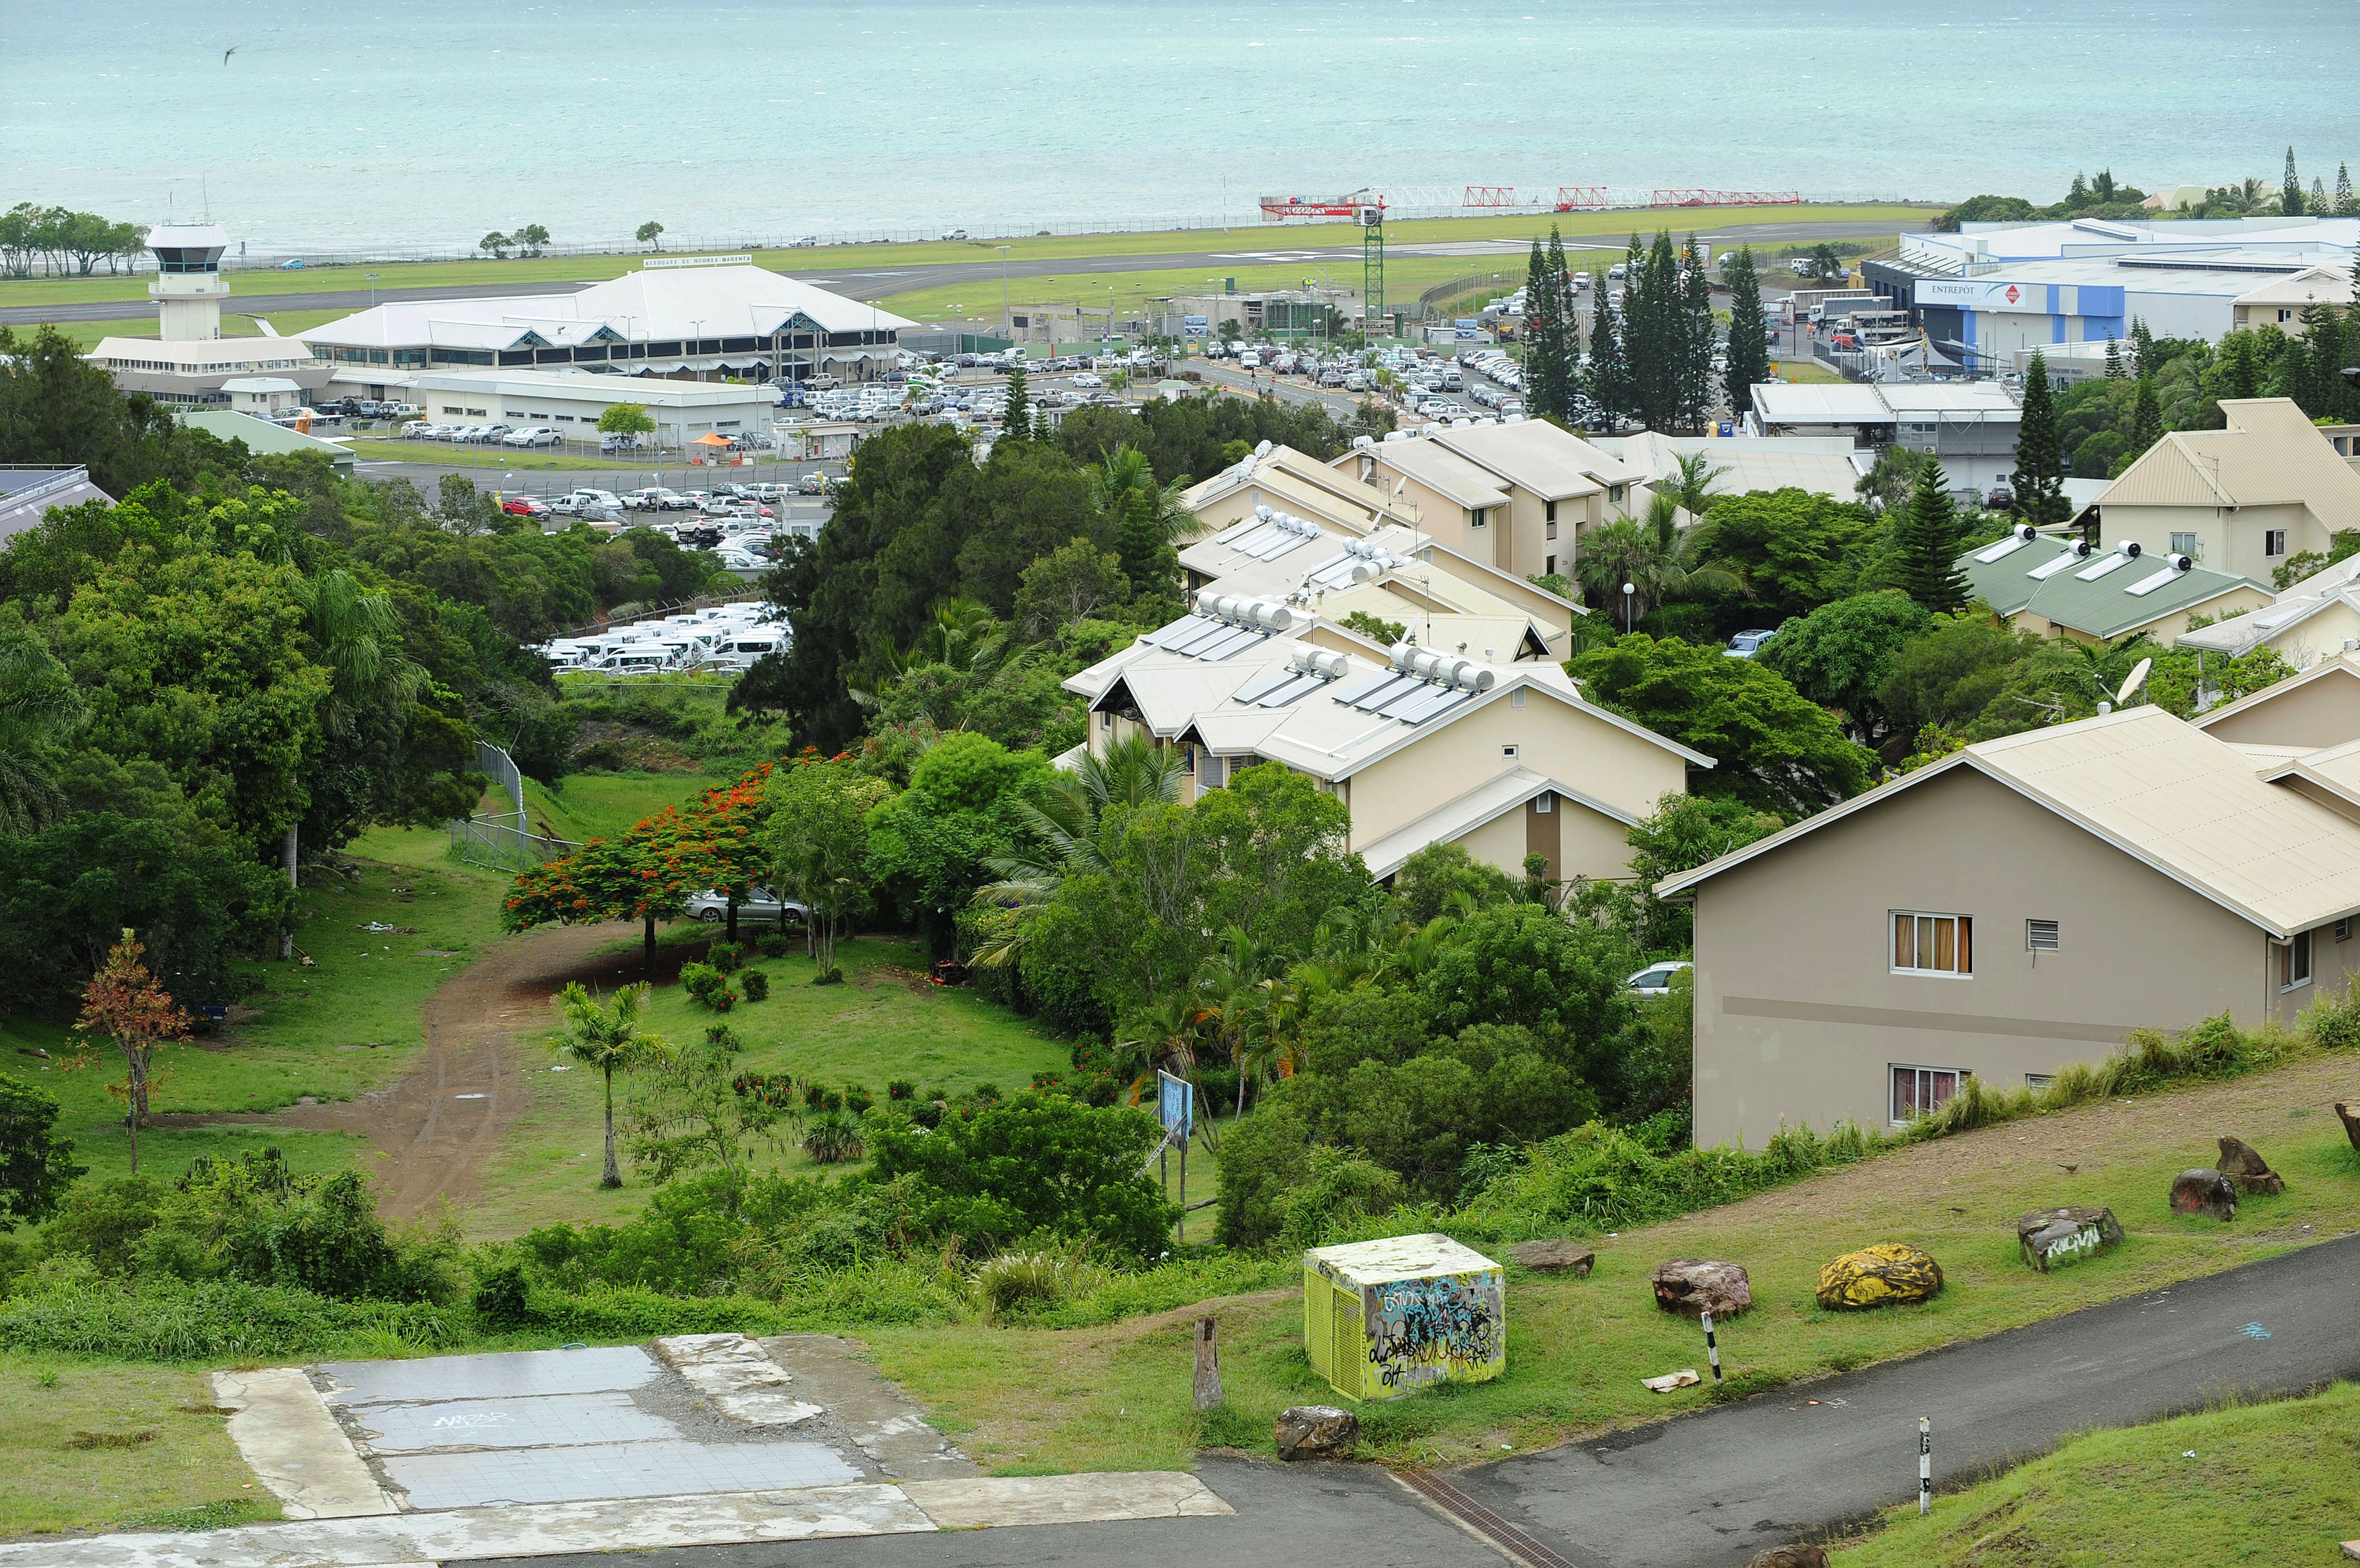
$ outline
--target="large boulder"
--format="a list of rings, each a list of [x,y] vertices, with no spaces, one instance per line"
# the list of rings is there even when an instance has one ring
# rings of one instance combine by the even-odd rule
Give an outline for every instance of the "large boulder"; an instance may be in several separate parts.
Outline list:
[[[1824,1550],[1819,1546],[1801,1543],[1768,1549],[1748,1559],[1745,1568],[1828,1568],[1829,1559]]]
[[[1926,1301],[1941,1291],[1944,1281],[1939,1265],[1925,1251],[1906,1244],[1879,1244],[1841,1256],[1820,1270],[1816,1297],[1819,1305],[1827,1310],[1860,1310]]]
[[[1284,1410],[1274,1421],[1274,1438],[1279,1457],[1286,1460],[1337,1456],[1349,1452],[1360,1438],[1358,1418],[1349,1410],[1330,1406],[1298,1406]]]
[[[2123,1228],[2109,1208],[2063,1207],[2029,1213],[2019,1217],[2017,1230],[2020,1246],[2026,1263],[2045,1272],[2112,1248],[2125,1238]]]
[[[2270,1169],[2259,1153],[2237,1138],[2224,1136],[2218,1140],[2220,1154],[2217,1169],[2235,1185],[2241,1193],[2278,1194],[2284,1192],[2284,1179]]]
[[[1696,1320],[1709,1311],[1717,1320],[1733,1317],[1753,1305],[1748,1277],[1743,1267],[1729,1262],[1678,1258],[1660,1266],[1651,1278],[1658,1308]]]
[[[2333,1107],[2342,1121],[2355,1152],[2360,1152],[2360,1103],[2345,1102],[2336,1102]]]
[[[2186,1215],[2208,1217],[2225,1222],[2234,1219],[2239,1193],[2234,1183],[2215,1168],[2202,1168],[2184,1171],[2174,1180],[2169,1200],[2174,1213]]]
[[[1516,1264],[1538,1273],[1550,1274],[1570,1273],[1585,1278],[1591,1272],[1595,1257],[1594,1251],[1570,1240],[1557,1238],[1544,1238],[1517,1243],[1509,1248],[1509,1258]]]

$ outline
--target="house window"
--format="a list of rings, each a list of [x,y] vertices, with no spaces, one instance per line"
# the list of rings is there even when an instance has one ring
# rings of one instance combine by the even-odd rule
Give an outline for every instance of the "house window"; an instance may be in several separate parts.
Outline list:
[[[1102,711],[1100,714],[1101,727],[1102,731],[1112,731],[1114,724],[1114,715],[1111,711]]]
[[[2288,531],[2283,529],[2268,529],[2264,536],[2266,557],[2278,557],[2288,554]]]
[[[2344,942],[2351,939],[2353,928],[2352,917],[2345,917],[2335,923],[2334,937],[2337,942]]]
[[[2198,535],[2193,532],[2172,532],[2170,536],[2169,553],[2195,556],[2198,551]]]
[[[1534,809],[1536,814],[1551,814],[1553,811],[1553,793],[1545,791],[1535,799]]]
[[[1555,575],[1557,572],[1557,555],[1551,554],[1545,557],[1545,571],[1544,575]],[[1552,524],[1552,533],[1554,528]]]
[[[1557,527],[1553,516],[1545,525],[1545,539],[1553,541],[1557,538]],[[1552,510],[1555,506],[1552,502]]]
[[[2043,1091],[2049,1087],[2054,1082],[2054,1075],[2049,1073],[2028,1073],[2024,1075],[2027,1088],[2036,1093]]]
[[[1545,503],[1545,519],[1550,525],[1548,538],[1556,538],[1554,525],[1557,519],[1557,503],[1554,500],[1549,500]]]
[[[2289,991],[2309,984],[2311,979],[2311,937],[2309,931],[2296,933],[2290,942],[2278,948],[2278,980],[2280,991]]]
[[[1919,1116],[1939,1110],[1956,1093],[1961,1079],[1968,1075],[1963,1070],[1897,1065],[1891,1067],[1891,1123],[1896,1126],[1905,1125]]]
[[[1501,749],[1501,754],[1503,758],[1515,758],[1519,754],[1519,747],[1514,745],[1503,745]]]
[[[1520,708],[1526,705],[1528,693],[1525,688],[1518,687],[1510,695],[1511,707]]]
[[[1972,975],[1971,916],[1896,911],[1891,915],[1891,969],[1896,973],[1967,976]]]
[[[1183,771],[1192,776],[1196,772],[1196,748],[1192,746],[1183,746]]]
[[[2061,938],[2060,922],[2054,920],[2028,919],[2026,922],[2026,941],[2027,952],[2056,952],[2061,950]]]
[[[1471,508],[1469,512],[1470,526],[1474,528],[1483,528],[1487,524],[1487,508]]]

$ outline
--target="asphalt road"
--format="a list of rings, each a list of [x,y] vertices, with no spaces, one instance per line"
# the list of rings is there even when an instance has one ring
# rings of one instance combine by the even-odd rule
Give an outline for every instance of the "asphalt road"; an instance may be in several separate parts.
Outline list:
[[[1715,1568],[1915,1497],[1918,1417],[1931,1416],[1938,1511],[1943,1488],[2038,1455],[2074,1431],[2159,1420],[2227,1395],[2291,1392],[2360,1375],[2360,1236],[2354,1236],[1871,1370],[1819,1381],[1672,1421],[1451,1475],[1459,1488],[1581,1568]],[[1372,1465],[1276,1465],[1207,1457],[1199,1472],[1237,1517],[1007,1529],[780,1544],[681,1549],[636,1558],[651,1568],[1045,1568],[1118,1562],[1283,1568],[1338,1560],[1371,1568],[1479,1558],[1483,1550]],[[1743,1363],[1746,1329],[1742,1318],[1721,1329],[1724,1359]],[[530,1559],[558,1568],[595,1557]]]
[[[2155,1421],[2228,1394],[2292,1391],[2360,1375],[2360,1236],[2354,1236],[1910,1359],[1590,1443],[1502,1462],[1452,1477],[1461,1489],[1586,1568],[1712,1568],[1916,1496],[1918,1417],[1931,1417],[1936,1488],[1973,1479],[1992,1467],[2033,1458],[2075,1430]],[[1745,1360],[1743,1318],[1721,1328],[1724,1361]]]
[[[1307,229],[1238,229],[1218,246],[1176,253],[1087,257],[1011,258],[1004,271],[1009,278],[1203,268],[1209,271],[1276,262],[1359,262],[1361,251],[1358,242],[1340,244],[1326,236],[1341,231],[1332,224]],[[894,267],[868,261],[855,268],[797,274],[853,299],[870,299],[922,289],[996,281],[1003,276],[1002,264],[989,245],[978,245],[978,260]],[[1699,233],[1699,239],[1719,245],[1769,245],[1874,236],[1894,233],[1893,223],[1840,223],[1732,224]],[[0,308],[0,325],[129,319],[152,313],[153,305],[143,299]],[[366,309],[373,298],[367,289],[306,293],[234,295],[227,305],[234,314]],[[579,281],[379,289],[374,292],[377,302],[505,295],[565,294],[587,286]],[[1519,258],[1529,255],[1528,241],[1470,240],[1390,245],[1388,255]],[[1665,223],[1677,228],[1677,211],[1632,212],[1633,228],[1644,232]]]

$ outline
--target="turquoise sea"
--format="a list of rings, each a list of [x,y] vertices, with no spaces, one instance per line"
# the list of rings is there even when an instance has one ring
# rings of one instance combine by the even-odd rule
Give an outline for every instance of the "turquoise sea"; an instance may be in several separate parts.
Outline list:
[[[33,199],[151,221],[202,206],[259,246],[465,245],[486,230],[542,222],[563,242],[612,241],[657,218],[673,240],[1252,221],[1254,197],[1380,187],[1404,210],[1455,201],[1464,185],[1794,188],[1813,198],[1953,197],[1985,190],[2053,196],[2078,168],[2147,185],[2277,180],[2289,141],[2311,176],[2360,155],[2360,13],[2353,0],[2108,0],[1909,6],[1833,0],[0,0],[0,206]]]

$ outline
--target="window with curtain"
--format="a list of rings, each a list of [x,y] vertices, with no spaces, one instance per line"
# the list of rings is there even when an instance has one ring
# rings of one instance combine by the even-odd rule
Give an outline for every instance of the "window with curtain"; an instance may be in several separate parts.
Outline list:
[[[1972,975],[1972,918],[1962,915],[1896,911],[1890,916],[1890,968],[1896,973],[1967,976]]]

